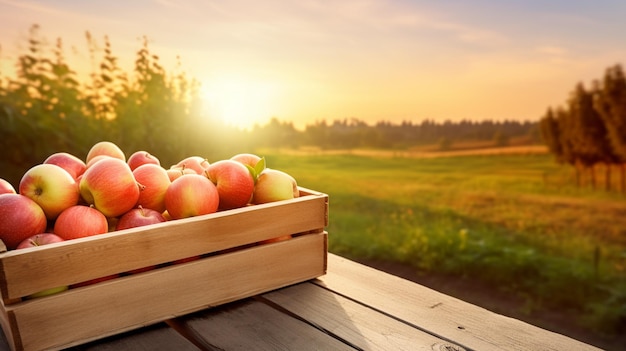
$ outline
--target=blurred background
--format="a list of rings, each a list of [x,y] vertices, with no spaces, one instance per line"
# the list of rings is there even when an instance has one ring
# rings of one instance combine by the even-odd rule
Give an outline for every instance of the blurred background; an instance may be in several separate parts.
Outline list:
[[[72,1],[0,0],[0,176],[17,186],[23,172],[55,152],[66,151],[84,159],[91,145],[106,139],[119,145],[127,156],[140,149],[154,154],[166,168],[187,156],[199,155],[213,162],[245,151],[265,156],[268,167],[289,171],[302,186],[330,194],[329,250],[494,310],[608,349],[620,349],[626,341],[626,82],[621,64],[626,52],[621,34],[626,32],[626,4],[616,1],[501,2],[481,0],[470,3],[410,1],[346,1],[336,5],[314,0],[295,3],[236,1],[231,2],[147,0],[113,4]]]

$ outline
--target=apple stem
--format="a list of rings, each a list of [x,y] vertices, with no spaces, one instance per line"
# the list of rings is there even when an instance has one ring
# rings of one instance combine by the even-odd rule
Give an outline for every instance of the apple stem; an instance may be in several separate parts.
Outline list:
[[[29,243],[34,246],[40,246],[37,242],[31,239],[29,239]]]

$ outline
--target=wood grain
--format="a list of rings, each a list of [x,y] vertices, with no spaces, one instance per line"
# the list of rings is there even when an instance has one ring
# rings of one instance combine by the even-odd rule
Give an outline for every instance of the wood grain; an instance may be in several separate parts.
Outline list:
[[[159,323],[142,329],[141,330],[128,333],[124,333],[106,338],[106,339],[69,348],[65,351],[115,351],[122,350],[145,351],[169,351],[173,350],[180,351],[196,351],[200,349],[174,330],[163,323]]]
[[[302,196],[296,199],[245,207],[192,218],[171,221],[144,227],[130,229],[21,250],[13,250],[0,254],[0,290],[6,306],[24,296],[50,288],[73,284],[132,270],[250,244],[284,235],[305,232],[321,232],[328,223],[328,197],[324,194],[301,188]]]
[[[257,351],[294,350],[310,351],[317,350],[353,350],[355,349],[325,333],[297,319],[278,311],[263,303],[252,300],[247,300],[235,303],[213,311],[193,316],[185,321],[188,327],[201,337],[216,350],[240,350],[244,351],[253,350]]]
[[[15,344],[26,350],[36,350],[87,341],[137,328],[206,308],[254,295],[316,277],[325,273],[327,233],[303,235],[289,240],[233,252],[109,281],[38,299],[30,300],[6,307],[9,321],[19,333],[14,334]]]
[[[328,260],[328,274],[314,281],[320,286],[384,313],[388,314],[446,340],[453,340],[465,349],[486,350],[599,350],[592,346],[562,335],[539,328],[518,320],[500,315],[409,281],[348,260],[329,253]]]
[[[410,350],[425,350],[432,351],[432,345],[446,345],[448,350],[463,350],[459,346],[441,339],[387,315],[339,295],[317,285],[309,283],[303,283],[264,294],[262,298],[300,318],[362,350],[387,350],[391,351]]]

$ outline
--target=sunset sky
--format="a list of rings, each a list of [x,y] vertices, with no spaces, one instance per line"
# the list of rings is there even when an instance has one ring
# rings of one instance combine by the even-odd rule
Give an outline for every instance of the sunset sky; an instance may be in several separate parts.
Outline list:
[[[626,2],[619,0],[502,1],[488,0],[462,1],[356,0],[334,1],[281,1],[137,0],[100,2],[71,0],[0,0],[0,74],[8,74],[23,51],[29,28],[34,23],[41,25],[41,33],[52,45],[58,36],[62,38],[70,67],[76,69],[89,63],[84,32],[89,31],[101,44],[105,35],[109,36],[114,52],[126,71],[130,71],[143,35],[149,38],[151,52],[159,56],[167,72],[174,70],[176,55],[181,57],[183,68],[202,83],[207,113],[243,127],[265,123],[272,117],[293,122],[299,128],[319,120],[355,118],[371,123],[379,121],[487,119],[538,120],[548,107],[562,104],[577,82],[588,84],[601,77],[607,67],[622,62],[626,56]]]

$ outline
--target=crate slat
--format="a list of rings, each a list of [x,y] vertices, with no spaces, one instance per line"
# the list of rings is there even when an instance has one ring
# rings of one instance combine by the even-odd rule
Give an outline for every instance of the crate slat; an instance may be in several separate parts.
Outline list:
[[[3,315],[3,324],[10,324],[14,346],[17,350],[33,350],[62,347],[77,344],[155,323],[202,309],[247,297],[317,277],[326,273],[327,232],[303,235],[292,239],[271,244],[257,246],[182,264],[163,268],[141,274],[129,276],[38,299],[29,300],[5,307],[7,312]]]
[[[300,187],[301,197],[291,200],[251,206],[186,219],[171,221],[142,228],[136,228],[21,250],[13,250],[0,255],[0,290],[4,303],[8,305],[23,297],[39,291],[60,286],[69,285],[111,275],[249,244],[284,235],[314,231],[321,232],[328,223],[328,195]]]

